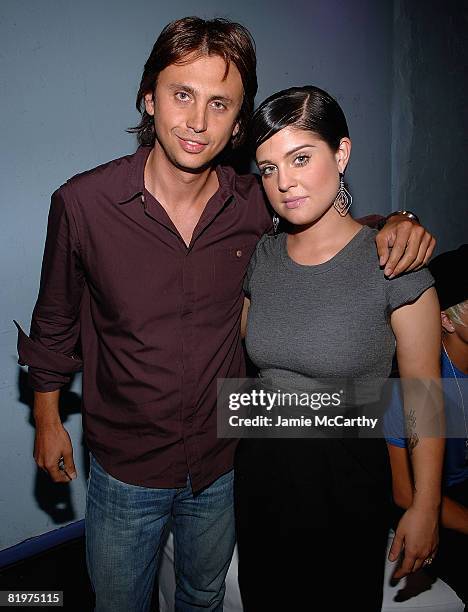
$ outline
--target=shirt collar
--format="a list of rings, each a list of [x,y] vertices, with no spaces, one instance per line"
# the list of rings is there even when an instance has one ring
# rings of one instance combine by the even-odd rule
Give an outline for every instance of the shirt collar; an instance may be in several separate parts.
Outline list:
[[[124,204],[128,203],[138,196],[141,196],[144,192],[144,171],[147,160],[152,149],[150,146],[140,146],[131,157],[128,176],[121,196],[117,200],[119,204]],[[217,194],[222,201],[224,201],[234,194],[235,184],[235,173],[232,167],[216,165],[215,169],[218,178],[219,188]]]
[[[150,146],[140,146],[137,150],[131,157],[129,172],[122,193],[122,197],[119,197],[118,202],[120,204],[125,204],[131,201],[136,197],[143,194],[144,190],[144,171],[147,159],[152,149]]]

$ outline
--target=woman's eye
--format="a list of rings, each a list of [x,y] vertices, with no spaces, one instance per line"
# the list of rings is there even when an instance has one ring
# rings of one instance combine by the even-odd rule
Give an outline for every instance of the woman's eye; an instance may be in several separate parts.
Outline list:
[[[307,164],[310,158],[309,156],[305,155],[300,155],[295,158],[294,162],[296,166],[303,166]]]
[[[260,172],[261,176],[267,176],[271,175],[274,171],[275,167],[273,166],[262,166],[264,167],[260,168]]]

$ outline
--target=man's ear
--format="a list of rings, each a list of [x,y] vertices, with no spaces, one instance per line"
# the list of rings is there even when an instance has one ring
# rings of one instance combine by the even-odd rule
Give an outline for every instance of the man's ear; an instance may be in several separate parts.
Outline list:
[[[441,311],[441,320],[442,326],[444,330],[445,331],[449,333],[454,333],[455,332],[455,328],[450,318],[446,313],[445,311]]]
[[[151,116],[155,115],[154,114],[154,94],[151,92],[149,92],[144,95],[144,99],[145,109],[147,113]]]
[[[236,122],[233,129],[231,138],[233,138],[239,133],[240,127],[239,123],[237,120]]]

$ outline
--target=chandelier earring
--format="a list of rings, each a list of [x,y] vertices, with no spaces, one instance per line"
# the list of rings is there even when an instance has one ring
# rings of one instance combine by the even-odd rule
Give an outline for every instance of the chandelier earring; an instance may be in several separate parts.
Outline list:
[[[278,230],[278,225],[279,227],[280,220],[279,216],[275,213],[272,218],[273,228],[274,234],[276,234]]]
[[[346,189],[344,181],[344,173],[339,173],[340,180],[340,184],[338,192],[336,196],[333,204],[338,213],[343,217],[347,215],[353,199],[349,191]]]

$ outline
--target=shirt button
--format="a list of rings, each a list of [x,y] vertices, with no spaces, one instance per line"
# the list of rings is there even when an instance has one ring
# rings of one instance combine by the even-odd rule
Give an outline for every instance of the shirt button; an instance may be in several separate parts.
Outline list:
[[[242,250],[237,250],[236,253],[236,257],[240,258],[242,255]]]

